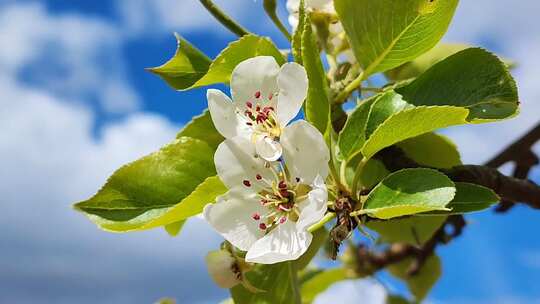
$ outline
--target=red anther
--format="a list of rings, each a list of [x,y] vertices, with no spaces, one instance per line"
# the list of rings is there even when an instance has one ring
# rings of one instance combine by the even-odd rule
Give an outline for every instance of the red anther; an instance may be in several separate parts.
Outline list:
[[[255,110],[257,111],[255,112],[260,112],[261,109],[260,105],[257,105]]]
[[[268,99],[271,100],[272,100],[273,96],[273,93],[271,93],[270,95],[269,93]]]
[[[273,111],[273,108],[271,107],[265,107],[264,106],[263,111],[267,116],[269,113],[269,112]]]
[[[280,224],[286,223],[285,222],[287,218],[285,217],[281,217],[279,221]]]
[[[280,189],[279,191],[281,195],[281,196],[285,197],[289,197],[290,194],[291,193],[286,190],[288,189]]]
[[[253,219],[257,221],[260,220],[260,214],[258,213],[254,213],[252,216]]]
[[[259,227],[261,230],[266,230],[267,228],[266,224],[265,223],[261,223],[260,222]]]
[[[263,206],[267,204],[269,202],[265,199],[261,199],[260,202],[262,206],[263,204]]]
[[[263,177],[259,174],[257,174],[256,177],[257,180],[261,180],[262,178]]]
[[[286,182],[282,180],[282,181],[279,182],[278,187],[282,189],[287,188],[287,186]]]
[[[244,114],[247,116],[253,115],[251,114],[253,113],[249,110],[245,110]]]
[[[246,187],[251,187],[251,184],[249,180],[244,180],[243,183]]]
[[[250,126],[254,125],[250,122],[246,122],[246,125]]]
[[[255,92],[255,96],[254,94],[255,98],[259,99],[257,98],[260,98],[261,94],[261,93],[262,92],[259,91]]]
[[[295,179],[297,183],[300,182],[300,178],[298,177],[295,178]]]
[[[251,102],[247,101],[249,102],[246,102],[246,106],[249,108],[253,108],[251,107],[253,106]]]

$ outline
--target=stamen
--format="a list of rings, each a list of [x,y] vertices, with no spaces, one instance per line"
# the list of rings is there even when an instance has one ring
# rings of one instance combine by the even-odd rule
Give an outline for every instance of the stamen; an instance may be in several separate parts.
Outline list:
[[[285,216],[283,217],[281,217],[279,221],[280,224],[286,223],[285,222],[287,219]]]
[[[243,183],[246,187],[251,187],[251,182],[248,180],[244,180]]]
[[[257,221],[260,220],[260,214],[258,213],[254,213],[252,216],[253,219]]]
[[[298,177],[295,178],[295,179],[298,184],[300,182],[300,178]]]
[[[273,96],[273,93],[270,93],[268,97],[269,100],[272,100]]]
[[[257,98],[260,98],[261,94],[261,93],[262,92],[259,91],[255,92],[255,96],[254,94],[255,98],[259,99]]]
[[[285,181],[281,180],[278,185],[278,186],[280,189],[284,189],[287,188],[287,183],[286,185]]]
[[[259,227],[261,230],[266,230],[267,228],[266,224],[265,223],[261,223],[260,222]]]
[[[262,178],[263,177],[259,174],[257,174],[256,177],[257,180],[261,180]]]
[[[253,108],[251,107],[253,106],[251,102],[247,101],[249,102],[246,102],[246,106],[249,108]]]

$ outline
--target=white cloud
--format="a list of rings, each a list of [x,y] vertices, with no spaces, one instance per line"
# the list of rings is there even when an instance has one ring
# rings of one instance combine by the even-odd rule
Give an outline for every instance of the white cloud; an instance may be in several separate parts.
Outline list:
[[[326,291],[317,297],[314,302],[316,304],[345,304],[357,302],[368,304],[382,304],[386,303],[387,292],[383,286],[375,281],[370,279],[363,279],[361,280],[349,280],[337,283],[333,285]]]
[[[0,50],[0,73],[5,73],[27,81],[38,87],[48,90],[58,97],[82,99],[86,102],[97,100],[106,111],[113,112],[133,111],[141,104],[138,96],[126,81],[125,70],[121,47],[124,39],[116,26],[101,19],[74,13],[55,15],[49,14],[44,5],[37,3],[25,3],[23,4],[7,4],[0,7],[0,40],[3,46]]]

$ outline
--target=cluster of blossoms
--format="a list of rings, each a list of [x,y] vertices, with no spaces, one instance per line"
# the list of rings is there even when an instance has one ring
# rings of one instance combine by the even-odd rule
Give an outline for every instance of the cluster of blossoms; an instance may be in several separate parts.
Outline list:
[[[208,90],[207,94],[210,113],[216,129],[226,138],[217,148],[214,158],[217,174],[230,191],[216,199],[216,203],[207,205],[203,213],[204,218],[229,242],[242,251],[247,251],[245,261],[250,262],[268,264],[297,259],[306,251],[313,238],[308,228],[322,219],[327,209],[327,190],[324,182],[328,174],[329,151],[320,132],[306,121],[298,120],[289,124],[297,115],[307,94],[308,81],[304,67],[295,63],[287,63],[280,67],[273,57],[261,56],[242,61],[233,71],[230,84],[232,100],[219,90]]]

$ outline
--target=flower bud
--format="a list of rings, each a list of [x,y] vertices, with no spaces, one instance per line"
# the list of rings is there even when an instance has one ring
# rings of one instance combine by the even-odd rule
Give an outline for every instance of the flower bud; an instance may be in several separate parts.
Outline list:
[[[242,274],[236,260],[229,251],[225,250],[216,250],[208,253],[206,257],[206,261],[208,269],[210,275],[217,285],[223,288],[231,288],[235,286],[241,282]]]

